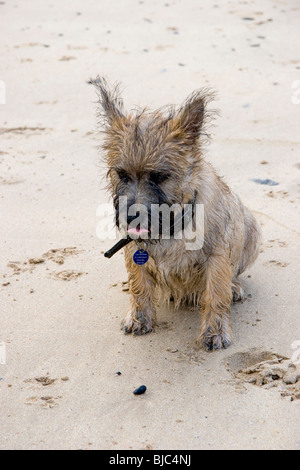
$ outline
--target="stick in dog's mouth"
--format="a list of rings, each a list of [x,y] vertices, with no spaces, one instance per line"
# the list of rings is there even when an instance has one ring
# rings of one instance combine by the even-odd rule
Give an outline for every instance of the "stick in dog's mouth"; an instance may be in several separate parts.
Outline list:
[[[110,249],[106,252],[104,254],[105,257],[110,258],[115,254],[121,249],[134,240],[140,240],[140,235],[145,233],[149,233],[149,230],[144,228],[136,227],[137,228],[132,228],[127,231],[128,235],[126,239],[122,239],[118,242]],[[135,235],[138,237],[133,237],[133,235]]]
[[[104,254],[105,257],[110,258],[115,254],[121,249],[131,242],[133,239],[129,237],[122,239],[116,243],[113,247],[106,252]]]

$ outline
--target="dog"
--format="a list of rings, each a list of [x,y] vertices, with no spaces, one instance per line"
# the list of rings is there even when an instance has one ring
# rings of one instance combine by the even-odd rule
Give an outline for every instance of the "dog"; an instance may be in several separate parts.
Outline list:
[[[197,342],[207,350],[227,348],[233,339],[230,319],[231,302],[243,299],[244,293],[238,277],[257,259],[261,240],[260,229],[254,217],[205,159],[203,153],[203,146],[207,138],[206,125],[214,116],[214,111],[209,111],[208,105],[215,96],[207,89],[201,89],[192,93],[180,108],[170,107],[162,108],[156,111],[140,110],[125,114],[118,86],[110,86],[106,80],[98,76],[93,82],[99,99],[99,113],[104,134],[103,145],[104,158],[108,168],[108,187],[113,197],[117,226],[130,232],[128,228],[134,217],[127,212],[127,220],[120,221],[119,197],[127,197],[129,210],[133,204],[144,205],[149,216],[131,231],[136,233],[136,238],[124,247],[125,257],[131,301],[131,305],[123,322],[124,333],[143,334],[151,332],[155,326],[157,309],[161,299],[173,300],[175,308],[187,302],[200,310],[200,331]],[[170,207],[175,204],[181,206],[183,216],[185,205],[192,205],[192,220],[196,204],[204,206],[202,230],[203,244],[199,249],[187,250],[186,239],[176,238],[172,232],[168,240],[159,232],[157,240],[151,239],[151,227],[145,223],[150,221],[151,207],[163,204]],[[143,265],[136,264],[134,257],[136,250],[148,253],[148,261]],[[143,239],[142,234],[149,235],[148,239]]]

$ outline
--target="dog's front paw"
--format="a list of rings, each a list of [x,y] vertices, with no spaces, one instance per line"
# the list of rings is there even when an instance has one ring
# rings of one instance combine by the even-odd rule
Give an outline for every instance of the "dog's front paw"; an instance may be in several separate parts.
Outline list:
[[[152,315],[145,311],[137,311],[130,309],[126,315],[126,316],[122,323],[122,328],[125,334],[129,334],[131,333],[135,335],[140,335],[150,333],[153,329],[153,322]]]
[[[208,351],[215,350],[223,348],[228,348],[231,343],[232,338],[230,332],[225,332],[221,329],[218,331],[214,331],[210,326],[204,330],[206,331],[201,331],[197,341],[202,347]]]

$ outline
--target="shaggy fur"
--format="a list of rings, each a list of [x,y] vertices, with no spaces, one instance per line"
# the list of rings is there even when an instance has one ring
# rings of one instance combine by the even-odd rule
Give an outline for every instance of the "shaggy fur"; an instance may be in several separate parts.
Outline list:
[[[186,250],[185,240],[165,240],[161,238],[158,243],[138,240],[132,242],[124,248],[131,296],[131,307],[124,319],[123,326],[125,333],[141,334],[151,332],[155,324],[158,302],[162,297],[167,300],[174,299],[175,308],[186,301],[198,307],[201,314],[201,323],[198,341],[207,350],[228,347],[231,341],[230,308],[231,302],[243,299],[243,291],[238,277],[256,258],[259,252],[260,232],[256,221],[251,213],[216,173],[212,166],[204,160],[202,148],[207,136],[204,126],[213,115],[206,107],[214,96],[205,89],[194,92],[178,110],[170,107],[153,112],[146,110],[125,115],[118,87],[109,87],[105,80],[99,77],[93,82],[99,95],[100,115],[104,132],[104,154],[108,169],[109,188],[113,196],[116,210],[116,221],[118,226],[118,197],[127,196],[130,205],[136,203],[145,204],[150,213],[151,204],[179,204],[183,206],[192,200],[197,204],[204,204],[204,244],[201,250],[191,251]],[[144,266],[135,265],[132,254],[139,248],[144,248],[145,242],[150,258]]]

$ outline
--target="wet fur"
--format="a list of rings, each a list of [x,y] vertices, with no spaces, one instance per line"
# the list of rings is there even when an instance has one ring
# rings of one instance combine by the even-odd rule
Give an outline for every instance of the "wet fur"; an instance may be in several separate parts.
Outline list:
[[[147,110],[125,115],[118,87],[109,87],[105,80],[99,77],[94,81],[99,97],[99,114],[104,135],[104,157],[108,166],[109,189],[113,195],[118,222],[118,197],[126,195],[131,203],[141,203],[150,208],[152,203],[186,204],[195,197],[195,204],[205,204],[204,245],[201,250],[187,251],[183,240],[160,240],[155,243],[146,242],[150,259],[144,266],[137,266],[133,261],[133,254],[138,247],[144,248],[144,244],[134,241],[125,247],[125,262],[128,273],[131,298],[131,307],[124,318],[123,327],[125,333],[141,334],[151,332],[155,324],[159,300],[173,298],[175,307],[187,302],[199,308],[201,323],[198,341],[207,350],[228,347],[231,341],[230,308],[231,302],[243,299],[243,291],[238,277],[258,256],[260,241],[260,230],[252,214],[217,174],[203,156],[202,147],[208,136],[204,126],[214,116],[206,107],[213,97],[207,88],[194,92],[178,110],[170,107],[153,112]],[[166,180],[156,184],[151,180],[156,173],[168,176]]]

